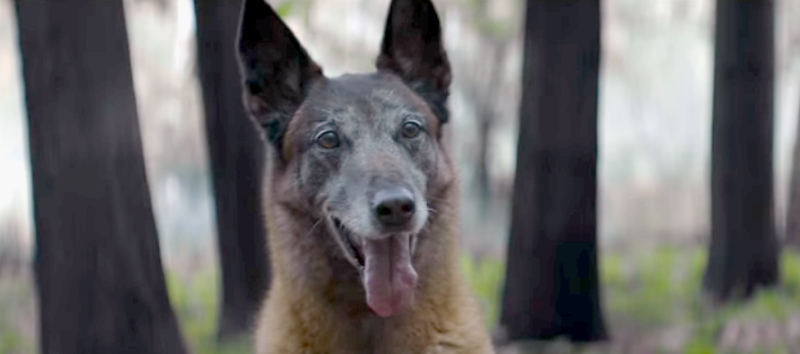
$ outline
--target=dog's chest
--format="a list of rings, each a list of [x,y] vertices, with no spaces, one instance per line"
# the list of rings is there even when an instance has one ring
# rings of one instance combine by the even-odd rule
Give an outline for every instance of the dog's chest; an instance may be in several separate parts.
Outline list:
[[[423,338],[429,336],[412,336],[413,339],[409,337],[410,332],[415,332],[420,333],[429,332],[418,326],[417,328],[410,328],[405,325],[400,325],[390,319],[384,319],[374,316],[372,316],[359,322],[354,331],[355,335],[351,337],[350,348],[342,353],[377,354],[405,354],[409,353],[430,354],[448,353],[448,351],[443,349],[433,338]]]

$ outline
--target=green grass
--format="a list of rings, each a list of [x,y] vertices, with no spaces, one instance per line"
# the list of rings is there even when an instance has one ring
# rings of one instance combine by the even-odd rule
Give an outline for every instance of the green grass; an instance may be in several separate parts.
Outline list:
[[[669,247],[665,247],[655,251],[629,256],[618,254],[604,254],[600,269],[603,285],[603,295],[607,312],[632,320],[642,326],[655,327],[686,320],[692,319],[694,312],[699,309],[700,289],[703,268],[705,264],[704,253],[697,251],[688,252]]]
[[[468,255],[462,255],[461,260],[461,267],[472,290],[484,309],[486,322],[488,327],[492,327],[498,321],[499,315],[499,303],[501,295],[501,288],[505,274],[505,263],[500,261],[489,259],[490,260],[477,261]]]
[[[183,278],[173,271],[167,271],[167,283],[170,299],[174,310],[180,322],[185,340],[194,354],[243,354],[252,352],[248,342],[242,341],[220,345],[216,340],[218,316],[219,296],[219,276],[217,271],[214,267],[208,266],[196,270]]]
[[[35,321],[29,318],[32,314],[27,311],[34,306],[34,289],[32,278],[28,277],[20,277],[16,275],[5,275],[0,274],[0,353],[7,354],[22,354],[35,353],[37,349],[36,344],[29,334],[24,333],[18,320],[25,318],[30,321]]]
[[[0,324],[0,353],[33,353],[35,352],[31,343],[27,342],[19,331],[12,324],[7,321],[2,321]]]

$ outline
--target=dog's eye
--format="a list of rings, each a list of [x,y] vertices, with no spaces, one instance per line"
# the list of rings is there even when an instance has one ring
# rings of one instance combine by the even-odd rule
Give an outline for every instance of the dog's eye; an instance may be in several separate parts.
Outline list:
[[[401,130],[403,137],[408,138],[413,138],[419,135],[421,128],[416,122],[407,122],[402,126],[402,130]]]
[[[317,144],[323,148],[327,149],[331,149],[335,148],[339,146],[339,140],[338,136],[335,132],[331,131],[326,131],[317,136]]]

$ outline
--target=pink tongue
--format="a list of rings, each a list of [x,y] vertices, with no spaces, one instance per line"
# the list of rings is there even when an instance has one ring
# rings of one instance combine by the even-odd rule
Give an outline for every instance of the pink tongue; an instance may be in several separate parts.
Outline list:
[[[383,317],[389,317],[408,307],[412,302],[417,279],[417,274],[411,264],[408,235],[396,235],[382,240],[366,240],[364,246],[365,266],[364,281],[367,297],[367,304],[374,312]]]

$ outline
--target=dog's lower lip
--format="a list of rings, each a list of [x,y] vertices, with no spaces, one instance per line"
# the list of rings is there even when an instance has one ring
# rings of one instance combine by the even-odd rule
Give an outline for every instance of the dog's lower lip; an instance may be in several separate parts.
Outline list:
[[[358,264],[356,265],[361,271],[364,267],[364,257],[358,245],[356,245],[356,241],[352,239],[350,231],[344,226],[340,220],[336,218],[332,218],[333,223],[336,229],[336,232],[341,239],[344,244],[345,248],[344,252],[348,253]]]

